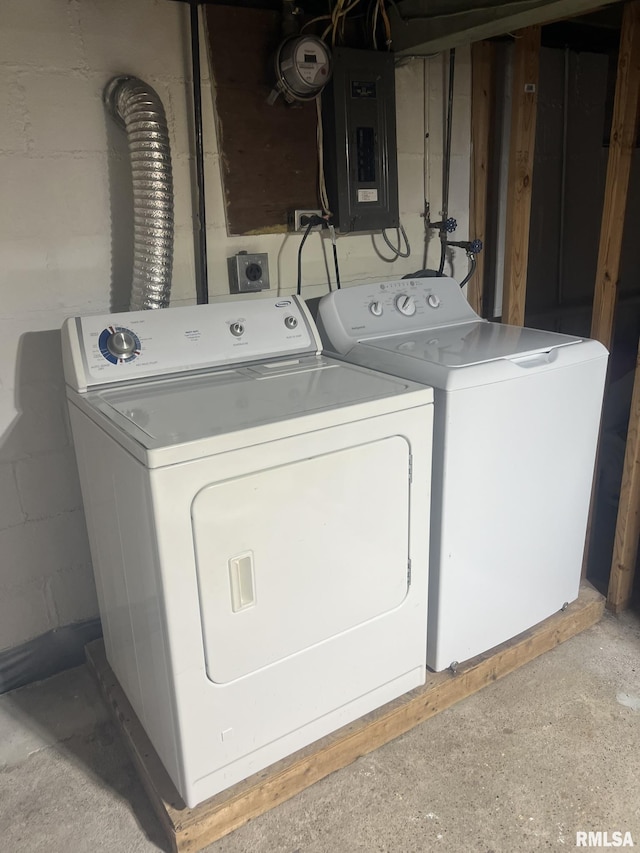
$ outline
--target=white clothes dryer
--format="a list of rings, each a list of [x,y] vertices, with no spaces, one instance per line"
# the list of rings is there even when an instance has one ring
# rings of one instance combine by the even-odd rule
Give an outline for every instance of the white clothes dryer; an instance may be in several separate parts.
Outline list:
[[[431,385],[435,388],[430,578],[427,665],[437,672],[492,648],[540,622],[576,598],[578,594],[608,353],[598,341],[484,321],[473,311],[453,278],[393,280],[337,290],[319,300],[317,322],[326,348],[351,362]]]
[[[322,356],[316,330],[304,304],[293,296],[69,319],[63,327],[63,350],[68,397],[108,660],[184,801],[190,807],[424,682],[428,548],[424,519],[428,516],[433,398],[431,389]]]

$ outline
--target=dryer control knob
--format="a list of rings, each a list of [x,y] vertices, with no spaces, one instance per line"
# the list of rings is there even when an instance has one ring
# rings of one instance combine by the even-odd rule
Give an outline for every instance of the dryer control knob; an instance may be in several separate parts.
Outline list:
[[[383,307],[381,302],[377,301],[372,301],[369,306],[369,309],[372,315],[379,317],[383,314]]]
[[[125,358],[132,355],[136,349],[137,343],[133,334],[127,330],[121,329],[111,334],[107,340],[106,345],[109,352],[114,356],[120,359]]]
[[[415,314],[416,310],[416,305],[414,297],[403,294],[396,298],[395,304],[398,311],[405,316],[411,316]]]
[[[296,328],[298,324],[296,317],[290,315],[285,318],[284,323],[287,329],[292,330]]]
[[[240,322],[235,322],[230,325],[230,331],[233,336],[240,337],[244,332],[244,327]]]
[[[432,308],[436,309],[440,307],[441,301],[437,295],[432,293],[428,295],[427,300],[428,305]]]

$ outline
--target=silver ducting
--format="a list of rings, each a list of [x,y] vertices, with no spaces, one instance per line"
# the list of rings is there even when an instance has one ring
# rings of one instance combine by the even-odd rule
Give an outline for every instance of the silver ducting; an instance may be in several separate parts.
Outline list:
[[[112,79],[105,89],[104,98],[110,113],[126,130],[130,155],[133,185],[134,225],[134,258],[130,310],[163,308],[169,305],[173,259],[174,215],[173,181],[169,138],[166,117],[162,101],[153,88],[138,78],[122,76]]]

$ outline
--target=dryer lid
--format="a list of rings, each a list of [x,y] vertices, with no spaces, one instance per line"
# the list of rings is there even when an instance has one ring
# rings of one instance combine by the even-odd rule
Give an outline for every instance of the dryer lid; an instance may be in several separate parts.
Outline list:
[[[556,333],[484,321],[478,321],[368,340],[358,345],[362,347],[369,347],[442,366],[446,368],[458,368],[481,364],[498,360],[523,358],[581,342],[580,338]]]
[[[95,410],[118,428],[118,433],[127,435],[148,450],[171,447],[267,424],[275,424],[305,415],[329,411],[356,404],[396,397],[407,392],[421,392],[420,404],[432,401],[432,391],[410,381],[376,373],[368,369],[321,357],[287,360],[231,370],[99,390],[75,397],[90,415]],[[184,458],[190,458],[186,448]]]

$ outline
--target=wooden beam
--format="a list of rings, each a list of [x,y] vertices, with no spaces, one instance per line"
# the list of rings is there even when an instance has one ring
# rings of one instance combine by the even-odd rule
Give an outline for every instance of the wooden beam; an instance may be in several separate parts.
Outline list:
[[[539,25],[516,32],[514,49],[512,103],[506,225],[502,321],[514,325],[524,325],[533,171],[541,31]]]
[[[432,55],[456,47],[510,33],[520,29],[578,16],[614,4],[616,0],[521,0],[517,3],[478,4],[476,9],[468,2],[466,11],[454,7],[450,0],[399,0],[390,5],[388,10],[391,24],[394,51],[397,55],[416,56]]]
[[[386,743],[598,622],[604,610],[604,598],[588,584],[583,584],[578,599],[567,608],[502,645],[461,665],[457,672],[428,673],[427,683],[271,766],[192,809],[184,806],[108,664],[102,639],[86,646],[87,664],[94,674],[146,791],[168,837],[174,853],[195,853],[337,770]]]
[[[634,0],[625,5],[623,13],[607,171],[594,294],[591,335],[610,349],[617,301],[621,250],[632,156],[635,144],[640,90],[640,1]],[[626,587],[621,568],[610,576],[609,605],[614,610],[623,608]],[[594,519],[599,466],[597,457],[583,561],[583,577],[586,576]]]
[[[471,56],[472,89],[471,114],[472,171],[470,201],[470,239],[479,239],[486,243],[486,224],[490,126],[491,116],[493,45],[489,42],[483,41],[472,45]],[[468,286],[467,297],[472,307],[478,314],[483,315],[484,284],[484,252],[480,252],[476,257],[477,264],[475,273]]]
[[[621,33],[612,124],[611,130],[595,287],[591,335],[609,348],[612,340],[614,316],[616,307],[621,250],[632,156],[635,144],[640,90],[640,0],[634,0],[625,4]]]
[[[631,405],[615,537],[607,604],[610,609],[617,613],[627,608],[631,600],[640,535],[640,348],[639,346]]]

